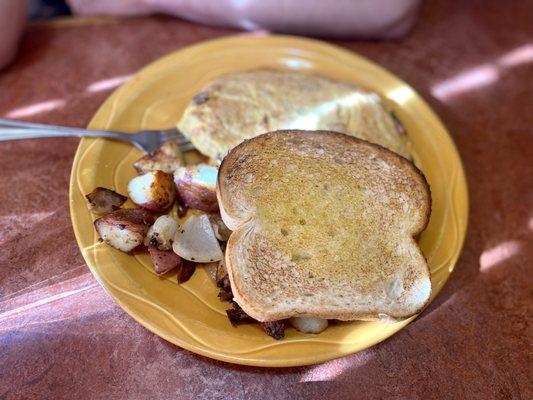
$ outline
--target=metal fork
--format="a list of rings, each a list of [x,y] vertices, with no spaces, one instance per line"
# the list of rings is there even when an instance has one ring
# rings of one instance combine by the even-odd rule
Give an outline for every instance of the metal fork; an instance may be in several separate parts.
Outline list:
[[[25,122],[12,120],[0,119],[0,141],[39,138],[64,137],[98,137],[129,142],[142,151],[147,153],[155,150],[161,146],[164,142],[171,141],[175,141],[182,152],[186,152],[195,149],[189,140],[177,129],[155,130],[145,130],[132,134],[113,131],[83,129]]]

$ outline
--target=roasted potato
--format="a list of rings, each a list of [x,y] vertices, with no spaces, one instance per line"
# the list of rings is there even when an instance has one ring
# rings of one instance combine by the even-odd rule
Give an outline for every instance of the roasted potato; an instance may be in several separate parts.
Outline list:
[[[128,193],[131,200],[136,204],[145,209],[157,212],[163,212],[167,210],[173,205],[175,198],[175,188],[172,179],[172,175],[159,171],[155,171],[135,177],[128,184]]]
[[[146,246],[150,245],[155,246],[160,250],[164,251],[172,249],[172,242],[180,226],[179,225],[178,221],[169,215],[163,215],[158,217],[154,223],[149,229],[144,242]]]
[[[290,324],[296,329],[301,332],[306,333],[310,333],[317,334],[325,330],[328,326],[328,319],[309,317],[294,317],[289,319]]]
[[[149,245],[148,248],[151,258],[153,266],[154,271],[158,274],[163,274],[168,272],[174,269],[181,263],[182,259],[176,254],[171,250],[158,250],[157,246]]]
[[[284,320],[279,320],[281,321],[277,321],[261,322],[260,324],[265,333],[277,340],[280,340],[284,338],[285,331],[286,325],[286,321]]]
[[[120,208],[126,201],[127,197],[120,194],[110,189],[105,188],[101,187],[97,187],[90,193],[85,196],[87,200],[89,205],[89,209],[95,214],[100,215],[104,215],[116,210]]]
[[[149,172],[153,172],[159,170],[163,172],[171,174],[183,164],[183,156],[179,149],[178,145],[174,142],[170,141],[165,143],[158,149],[150,153],[145,155],[136,161],[133,165],[139,174],[145,174]]]
[[[141,209],[119,209],[95,220],[94,225],[101,239],[106,243],[119,250],[126,252],[130,252],[138,246],[142,244],[149,227],[154,221],[153,217],[148,211]]]
[[[189,280],[195,272],[196,264],[192,262],[185,260],[176,254],[172,250],[164,251],[160,250],[155,246],[150,245],[148,248],[153,265],[154,271],[159,275],[164,274],[177,268],[177,279],[178,283],[183,283]]]
[[[233,301],[233,295],[229,278],[225,263],[224,257],[219,263],[214,277],[215,283],[219,289],[218,296],[220,300],[225,301]]]
[[[222,287],[225,285],[226,279],[229,284],[228,272],[226,267],[225,260],[223,257],[218,263],[214,278],[216,283],[218,287]]]
[[[222,219],[219,213],[215,214],[210,214],[209,219],[213,228],[215,235],[218,240],[223,242],[227,242],[232,232],[225,224]]]
[[[173,250],[181,257],[187,260],[196,262],[205,263],[219,261],[224,257],[218,241],[215,236],[212,226],[207,215],[203,214],[201,215],[193,215],[189,216],[178,231],[173,242]]]
[[[216,193],[217,168],[203,163],[198,165],[178,168],[174,173],[174,182],[177,190],[178,196],[181,201],[186,207],[200,210],[205,212],[212,213],[218,212],[218,205]]]
[[[226,310],[226,313],[228,318],[230,322],[233,326],[238,326],[238,325],[243,323],[254,322],[255,320],[243,311],[241,307],[235,302],[231,302],[233,307],[234,308]]]

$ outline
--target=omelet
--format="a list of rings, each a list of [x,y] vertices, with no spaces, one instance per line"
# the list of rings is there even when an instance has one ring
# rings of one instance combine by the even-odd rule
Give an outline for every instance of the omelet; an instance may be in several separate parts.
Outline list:
[[[178,128],[200,152],[214,160],[220,160],[233,148],[245,140],[267,132],[285,129],[318,130],[336,131],[360,138],[383,146],[406,158],[411,159],[407,135],[394,115],[377,93],[366,90],[354,84],[332,80],[321,76],[289,71],[260,70],[226,75],[209,84],[194,97],[184,112],[178,124]]]

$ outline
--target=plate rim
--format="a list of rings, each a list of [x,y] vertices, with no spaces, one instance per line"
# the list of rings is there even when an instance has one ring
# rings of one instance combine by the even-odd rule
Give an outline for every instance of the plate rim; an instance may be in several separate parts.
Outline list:
[[[459,230],[459,238],[456,252],[450,260],[450,272],[446,277],[441,287],[436,291],[428,305],[432,302],[445,285],[452,273],[462,252],[468,228],[469,202],[468,187],[463,164],[457,146],[445,125],[421,95],[407,83],[390,71],[373,61],[355,52],[342,47],[319,40],[303,37],[276,34],[260,35],[252,33],[231,35],[207,40],[183,47],[156,59],[134,73],[133,78],[113,91],[104,101],[91,118],[88,127],[92,127],[94,120],[103,116],[106,111],[129,86],[134,84],[134,78],[142,74],[146,75],[172,59],[178,54],[185,55],[207,45],[227,43],[232,44],[241,40],[275,41],[288,42],[293,47],[298,47],[299,43],[327,49],[364,62],[373,68],[392,77],[395,81],[411,90],[426,113],[435,120],[447,137],[451,151],[457,163],[457,175],[456,185],[460,186],[464,194],[464,213],[466,217],[464,223],[464,228]],[[243,365],[263,367],[291,367],[317,364],[358,352],[373,346],[391,337],[419,316],[423,311],[419,314],[395,324],[397,328],[392,333],[377,337],[373,340],[367,340],[364,345],[352,347],[348,350],[339,348],[334,352],[312,354],[306,357],[271,359],[266,360],[262,359],[244,358],[211,351],[184,341],[176,336],[171,337],[145,319],[141,318],[135,310],[126,303],[116,294],[114,289],[107,285],[93,266],[91,261],[84,251],[81,235],[82,228],[76,222],[78,212],[75,208],[74,192],[79,191],[76,174],[85,148],[95,139],[82,138],[78,144],[72,165],[69,183],[69,193],[70,217],[77,244],[84,259],[92,274],[102,287],[121,308],[137,322],[154,334],[182,348],[197,354],[221,361]]]

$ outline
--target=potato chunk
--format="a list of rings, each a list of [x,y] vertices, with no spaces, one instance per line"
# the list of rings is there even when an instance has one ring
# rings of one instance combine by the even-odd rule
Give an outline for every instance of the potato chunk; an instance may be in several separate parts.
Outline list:
[[[130,252],[142,243],[150,225],[153,223],[153,217],[148,211],[140,209],[120,209],[95,220],[94,224],[97,231],[103,241],[115,248],[124,252]]]
[[[158,149],[150,153],[145,155],[136,161],[133,165],[136,170],[141,174],[145,174],[149,172],[153,172],[159,170],[171,174],[183,164],[183,156],[175,142],[170,141],[165,143]]]
[[[206,214],[200,215],[191,215],[183,224],[176,235],[173,242],[173,250],[183,258],[195,262],[206,263],[219,261],[223,258],[223,254],[208,217]]]
[[[200,210],[205,212],[212,213],[218,212],[218,204],[216,194],[216,190],[217,168],[204,164],[187,167],[180,167],[174,173],[174,181],[178,194],[179,199],[186,207]]]
[[[133,178],[128,184],[128,193],[131,200],[136,204],[145,209],[157,212],[163,212],[167,210],[173,205],[175,198],[175,189],[171,175],[160,171],[155,171]]]
[[[104,215],[116,210],[120,208],[126,201],[127,197],[120,194],[110,189],[105,188],[101,187],[97,187],[90,193],[85,196],[89,204],[89,209],[95,214],[100,215]]]
[[[178,221],[169,215],[163,215],[158,217],[155,222],[149,229],[144,242],[145,245],[151,245],[156,246],[160,250],[172,250],[172,243],[177,232],[180,227]]]

